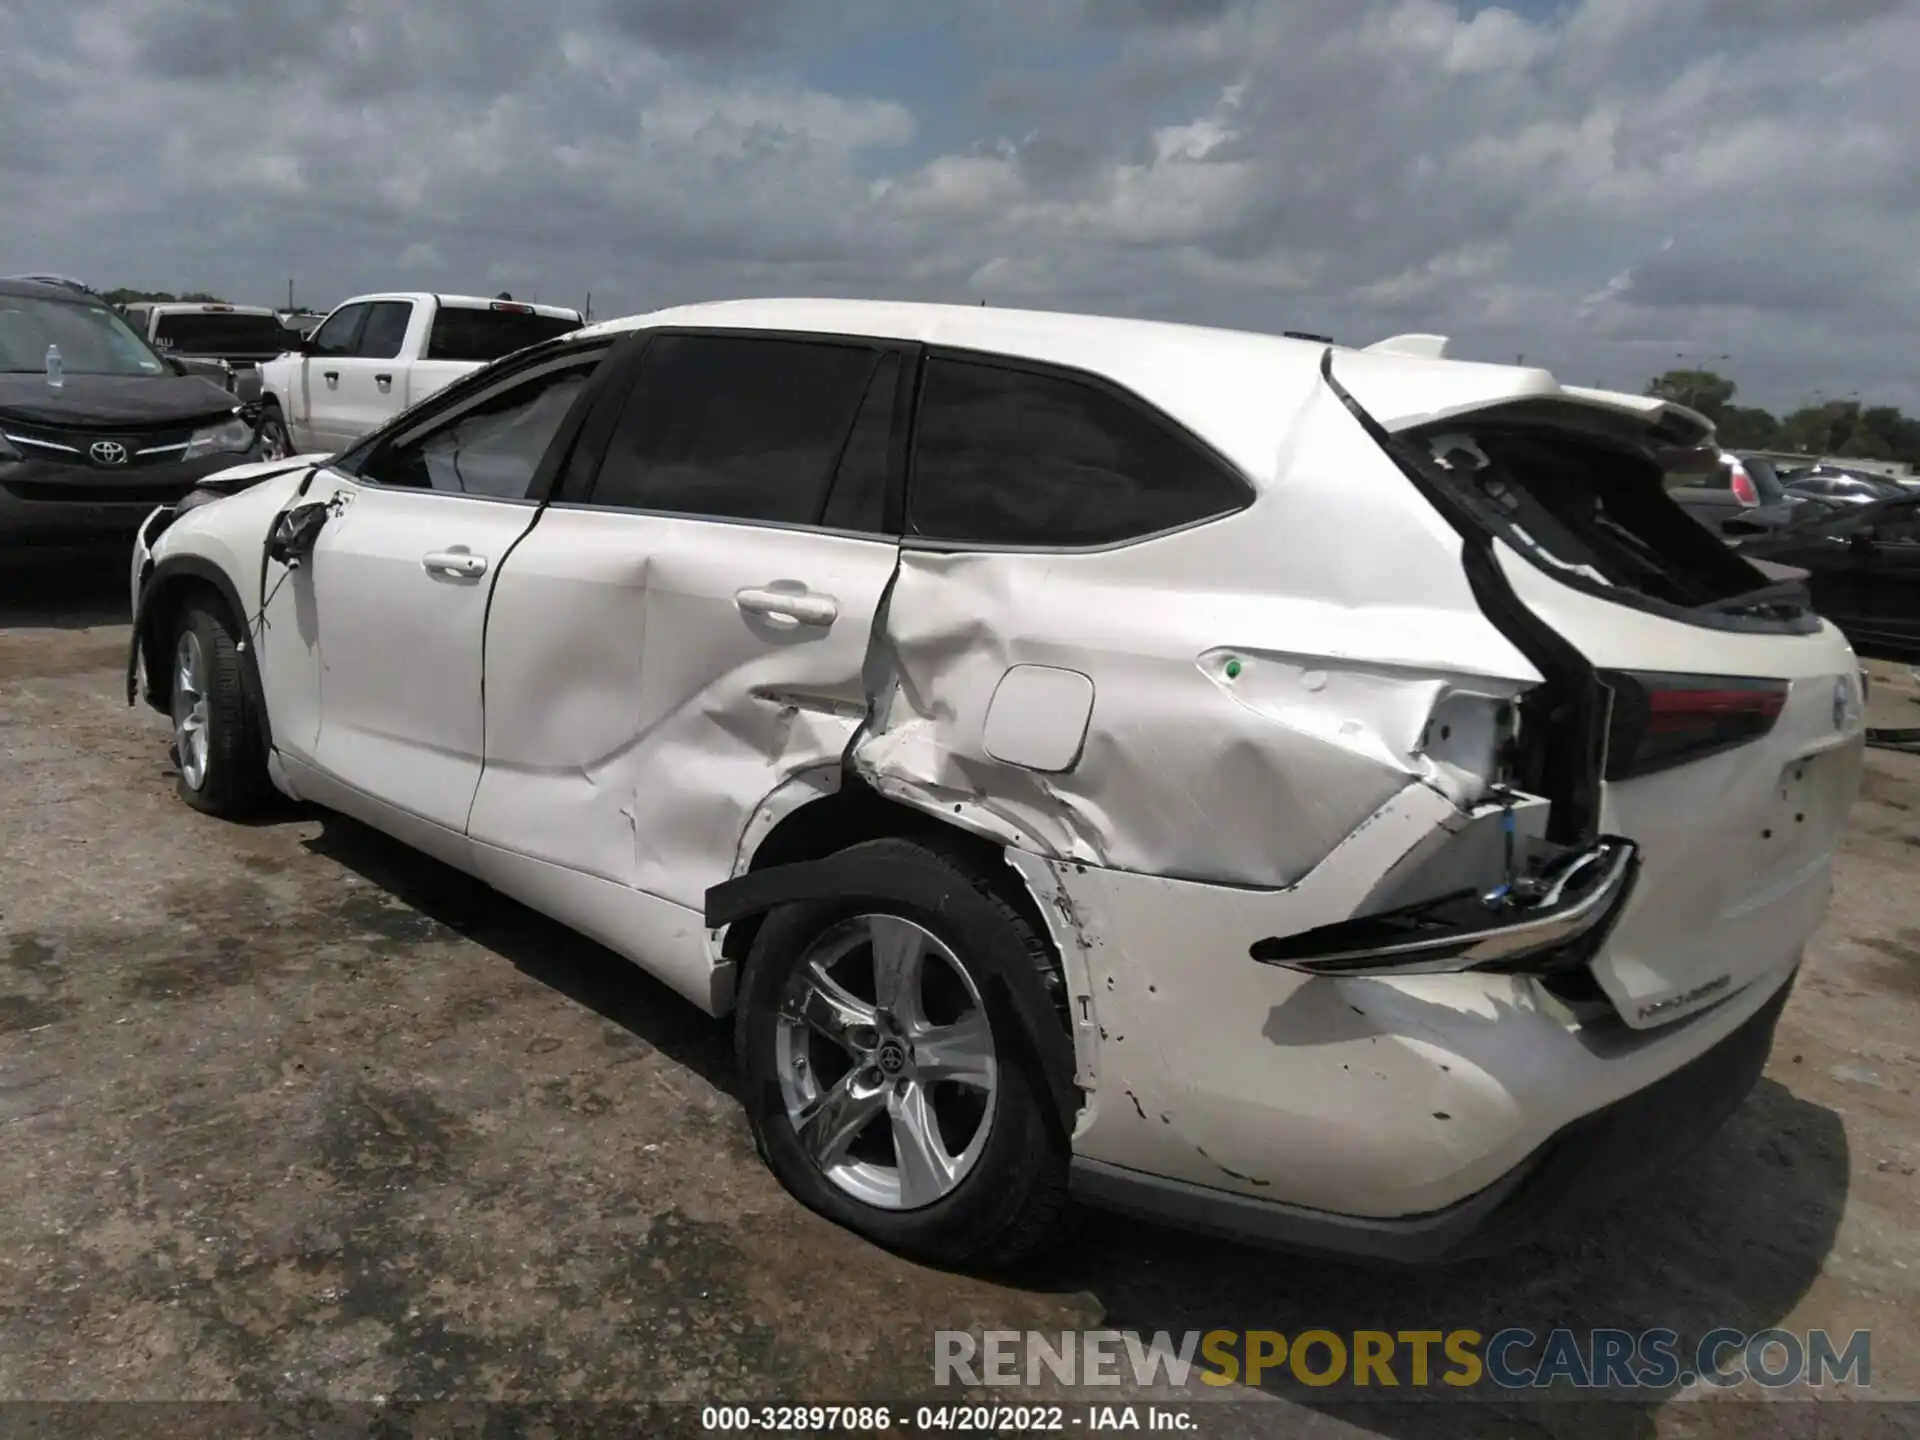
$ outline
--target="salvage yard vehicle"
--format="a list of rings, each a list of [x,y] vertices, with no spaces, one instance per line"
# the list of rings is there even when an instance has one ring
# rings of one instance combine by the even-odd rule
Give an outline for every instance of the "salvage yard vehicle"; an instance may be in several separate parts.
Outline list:
[[[350,814],[601,940],[713,1015],[732,1013],[750,1123],[765,1161],[802,1202],[883,1244],[946,1263],[1001,1263],[1047,1242],[1073,1194],[1127,1211],[1303,1250],[1430,1262],[1512,1243],[1712,1131],[1756,1082],[1806,942],[1826,910],[1832,855],[1863,765],[1859,667],[1843,636],[1673,505],[1652,454],[1704,441],[1700,417],[1659,401],[1562,388],[1546,371],[1183,326],[980,308],[770,299],[688,307],[586,328],[473,374],[328,461],[266,464],[222,478],[235,495],[152,517],[136,544],[129,690],[171,718],[185,803],[238,816],[279,792]]]
[[[290,336],[286,353],[260,367],[263,444],[270,459],[297,453],[338,451],[448,384],[505,355],[582,326],[582,315],[572,309],[466,296],[410,293],[358,296],[337,307],[309,336]]]
[[[1804,571],[1814,607],[1847,635],[1856,652],[1865,657],[1920,664],[1920,493],[1906,491],[1867,505],[1810,506],[1806,519],[1733,541],[1744,556]]]
[[[1713,449],[1706,451],[1704,463],[1670,468],[1666,482],[1669,492],[1682,509],[1723,537],[1733,532],[1730,527],[1743,525],[1748,533],[1789,523],[1808,499],[1788,492],[1771,463],[1763,457]]]
[[[216,302],[136,302],[122,306],[122,312],[153,348],[171,356],[211,361],[228,389],[245,402],[260,398],[259,366],[298,345],[299,333],[284,326],[273,309]]]
[[[229,392],[155,353],[103,299],[75,283],[0,280],[0,544],[125,541],[158,504],[178,502],[213,472],[228,470],[251,453],[256,434]]]

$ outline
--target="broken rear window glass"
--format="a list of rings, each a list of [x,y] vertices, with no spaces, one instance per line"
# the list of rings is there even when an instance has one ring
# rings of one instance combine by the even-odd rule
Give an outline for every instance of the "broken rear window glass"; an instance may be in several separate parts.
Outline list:
[[[1245,484],[1220,461],[1143,406],[1104,387],[1051,373],[936,356],[929,357],[919,410],[908,500],[908,534],[947,542],[1052,547],[1089,547],[1146,536],[1237,510],[1251,498]]]
[[[1664,494],[1674,472],[1661,463],[1663,458],[1554,425],[1492,422],[1427,435],[1422,443],[1441,470],[1467,494],[1503,538],[1561,576],[1594,588],[1630,593],[1689,610],[1751,590],[1761,582],[1750,568]]]

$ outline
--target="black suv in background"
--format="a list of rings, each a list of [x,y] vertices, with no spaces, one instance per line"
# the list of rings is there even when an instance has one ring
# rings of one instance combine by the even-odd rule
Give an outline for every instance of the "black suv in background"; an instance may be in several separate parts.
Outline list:
[[[0,280],[0,546],[129,538],[154,506],[178,502],[205,476],[258,456],[255,427],[225,388],[158,355],[103,299],[70,282]]]

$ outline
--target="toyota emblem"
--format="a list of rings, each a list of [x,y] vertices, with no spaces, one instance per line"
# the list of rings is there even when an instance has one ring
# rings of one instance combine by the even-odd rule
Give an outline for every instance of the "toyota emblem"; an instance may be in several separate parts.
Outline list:
[[[93,442],[88,452],[95,463],[104,466],[115,466],[124,465],[128,459],[128,449],[119,442],[107,440]]]

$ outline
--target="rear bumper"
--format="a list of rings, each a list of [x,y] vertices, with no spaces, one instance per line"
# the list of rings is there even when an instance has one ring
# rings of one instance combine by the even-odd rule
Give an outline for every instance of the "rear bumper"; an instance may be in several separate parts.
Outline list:
[[[1269,1218],[1243,1228],[1288,1230],[1285,1212],[1341,1216],[1395,1235],[1405,1226],[1465,1228],[1461,1216],[1488,1205],[1559,1133],[1657,1086],[1742,1029],[1784,987],[1820,918],[1827,875],[1817,867],[1748,926],[1716,923],[1706,928],[1734,948],[1702,984],[1680,969],[1657,1016],[1626,1013],[1595,982],[1618,943],[1610,937],[1594,961],[1543,976],[1475,970],[1420,974],[1321,974],[1249,958],[1249,947],[1265,937],[1299,934],[1364,910],[1386,875],[1413,871],[1423,837],[1442,836],[1429,861],[1444,861],[1479,830],[1443,828],[1457,810],[1426,786],[1409,786],[1321,866],[1287,891],[1256,891],[1079,866],[1009,850],[1061,955],[1071,998],[1078,1106],[1071,1143],[1082,1172],[1119,1183],[1100,1166],[1160,1179],[1146,1190],[1221,1192],[1223,1207]],[[1696,958],[1698,927],[1669,934],[1670,961]],[[1649,964],[1661,954],[1650,933],[1635,953]]]
[[[40,461],[0,464],[0,544],[45,544],[130,539],[156,507],[179,502],[200,479],[260,458],[257,447],[246,452],[213,455],[171,464],[144,466],[113,472]]]
[[[1191,1230],[1303,1252],[1408,1264],[1435,1264],[1500,1250],[1549,1234],[1570,1219],[1678,1161],[1705,1141],[1738,1109],[1763,1072],[1777,1023],[1792,988],[1791,976],[1748,1019],[1700,1055],[1652,1084],[1564,1126],[1513,1168],[1477,1193],[1441,1209],[1417,1215],[1386,1218],[1346,1215],[1271,1202],[1076,1156],[1071,1170],[1074,1194],[1087,1203]]]

